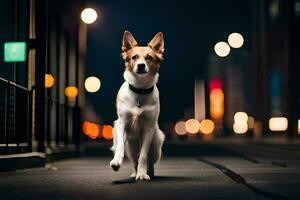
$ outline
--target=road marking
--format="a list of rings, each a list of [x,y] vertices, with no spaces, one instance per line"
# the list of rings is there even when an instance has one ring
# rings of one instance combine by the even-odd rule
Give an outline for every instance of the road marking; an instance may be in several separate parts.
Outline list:
[[[279,200],[279,199],[283,200],[287,200],[291,199],[291,198],[278,194],[272,193],[258,188],[248,183],[247,182],[242,176],[228,168],[222,165],[202,158],[198,158],[198,160],[207,164],[219,170],[225,175],[230,178],[235,182],[243,185],[250,189],[252,192],[258,195],[269,198],[270,199]]]

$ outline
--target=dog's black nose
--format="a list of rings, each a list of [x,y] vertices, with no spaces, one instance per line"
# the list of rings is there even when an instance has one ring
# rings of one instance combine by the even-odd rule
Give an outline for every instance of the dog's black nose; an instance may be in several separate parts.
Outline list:
[[[139,71],[144,71],[145,69],[145,64],[141,63],[137,65],[138,72]]]

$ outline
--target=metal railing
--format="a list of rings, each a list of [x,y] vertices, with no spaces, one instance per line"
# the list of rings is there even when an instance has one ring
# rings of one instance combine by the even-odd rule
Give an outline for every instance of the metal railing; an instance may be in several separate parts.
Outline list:
[[[69,145],[75,145],[77,148],[79,144],[79,140],[80,122],[80,109],[76,106],[61,102],[57,99],[49,97],[46,97],[46,125],[45,129],[46,136],[45,140],[46,140],[47,147],[52,149],[55,148],[66,147]]]
[[[6,80],[0,77],[0,154],[6,154],[21,153],[30,152],[32,149],[32,91],[15,83]]]

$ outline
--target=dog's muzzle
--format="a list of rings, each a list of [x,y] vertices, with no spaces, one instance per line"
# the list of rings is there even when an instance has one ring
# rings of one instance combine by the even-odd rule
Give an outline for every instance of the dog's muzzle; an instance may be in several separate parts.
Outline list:
[[[146,65],[143,63],[141,63],[137,65],[137,68],[136,73],[139,74],[143,74],[147,73],[146,69]]]

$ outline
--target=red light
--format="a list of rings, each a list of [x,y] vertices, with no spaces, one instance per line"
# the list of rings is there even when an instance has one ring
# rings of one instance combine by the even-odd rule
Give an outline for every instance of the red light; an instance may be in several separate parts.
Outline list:
[[[210,92],[214,89],[222,89],[222,83],[221,79],[217,78],[214,78],[210,80],[209,86],[209,90]]]

